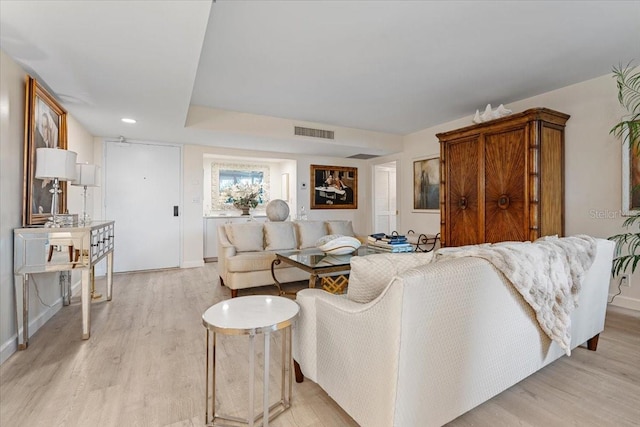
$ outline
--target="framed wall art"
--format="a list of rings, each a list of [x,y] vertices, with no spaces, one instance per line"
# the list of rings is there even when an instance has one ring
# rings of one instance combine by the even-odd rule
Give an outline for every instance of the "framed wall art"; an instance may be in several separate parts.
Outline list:
[[[23,215],[23,226],[37,225],[44,224],[51,215],[52,195],[52,181],[35,178],[37,148],[52,148],[67,149],[67,142],[66,111],[32,76],[27,76],[26,80],[25,113],[24,168],[23,196],[24,200]],[[58,206],[59,213],[65,213],[67,200],[67,191],[66,182],[60,182],[60,190]]]
[[[312,165],[310,167],[310,180],[311,184],[310,201],[310,205],[311,209],[357,209],[357,167],[351,167]]]
[[[640,146],[636,144],[631,144],[631,148],[627,142],[622,144],[622,215],[629,216],[640,214]],[[625,129],[622,140],[629,141],[628,135],[630,130]]]
[[[413,161],[413,212],[440,213],[440,199],[439,194],[440,178],[439,165],[440,161],[439,156],[435,155]]]

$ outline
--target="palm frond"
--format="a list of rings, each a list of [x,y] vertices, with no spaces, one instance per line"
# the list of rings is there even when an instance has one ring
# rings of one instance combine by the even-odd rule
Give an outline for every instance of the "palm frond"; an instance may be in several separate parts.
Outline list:
[[[621,105],[625,107],[632,115],[636,114],[640,112],[640,73],[632,74],[637,67],[631,65],[631,61],[624,68],[622,65],[613,68],[614,77],[616,78],[618,90],[618,99]]]
[[[627,110],[628,114],[610,130],[610,134],[621,139],[624,149],[629,149],[634,155],[640,151],[640,73],[630,62],[625,66],[613,67],[613,74],[616,80],[618,92],[618,102]],[[612,266],[612,275],[617,275],[630,269],[632,274],[640,262],[640,234],[636,228],[636,232],[620,233],[608,238],[616,243],[615,254]],[[640,212],[624,220],[623,227],[629,228],[640,224]]]
[[[610,130],[610,134],[622,140],[623,144],[630,149],[640,149],[640,72],[637,72],[635,66],[631,67],[631,61],[626,67],[620,66],[613,68],[613,73],[618,89],[618,102],[630,113],[618,123]]]

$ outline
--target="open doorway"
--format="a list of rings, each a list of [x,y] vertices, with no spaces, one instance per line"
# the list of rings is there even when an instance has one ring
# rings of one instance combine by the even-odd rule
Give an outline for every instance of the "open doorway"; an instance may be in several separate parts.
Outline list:
[[[390,234],[392,231],[397,230],[397,217],[396,178],[396,160],[382,164],[374,165],[374,181],[373,185],[374,203],[374,232]]]

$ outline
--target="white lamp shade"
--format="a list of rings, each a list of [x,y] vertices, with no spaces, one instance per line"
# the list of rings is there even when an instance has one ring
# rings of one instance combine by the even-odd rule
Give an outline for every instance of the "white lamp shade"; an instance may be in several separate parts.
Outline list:
[[[68,150],[53,148],[36,148],[36,165],[35,178],[42,179],[52,179],[57,178],[61,181],[69,181],[75,179],[76,172],[75,167],[77,157],[77,153]]]
[[[84,186],[93,187],[98,186],[99,166],[91,164],[85,163],[78,163],[75,165],[76,173],[76,179],[70,184],[77,186]]]

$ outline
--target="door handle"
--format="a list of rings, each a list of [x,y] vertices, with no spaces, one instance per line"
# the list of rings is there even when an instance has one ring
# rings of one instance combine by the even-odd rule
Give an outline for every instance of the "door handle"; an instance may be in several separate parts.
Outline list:
[[[176,204],[176,206],[173,206],[173,216],[175,217],[179,216],[179,208]]]

